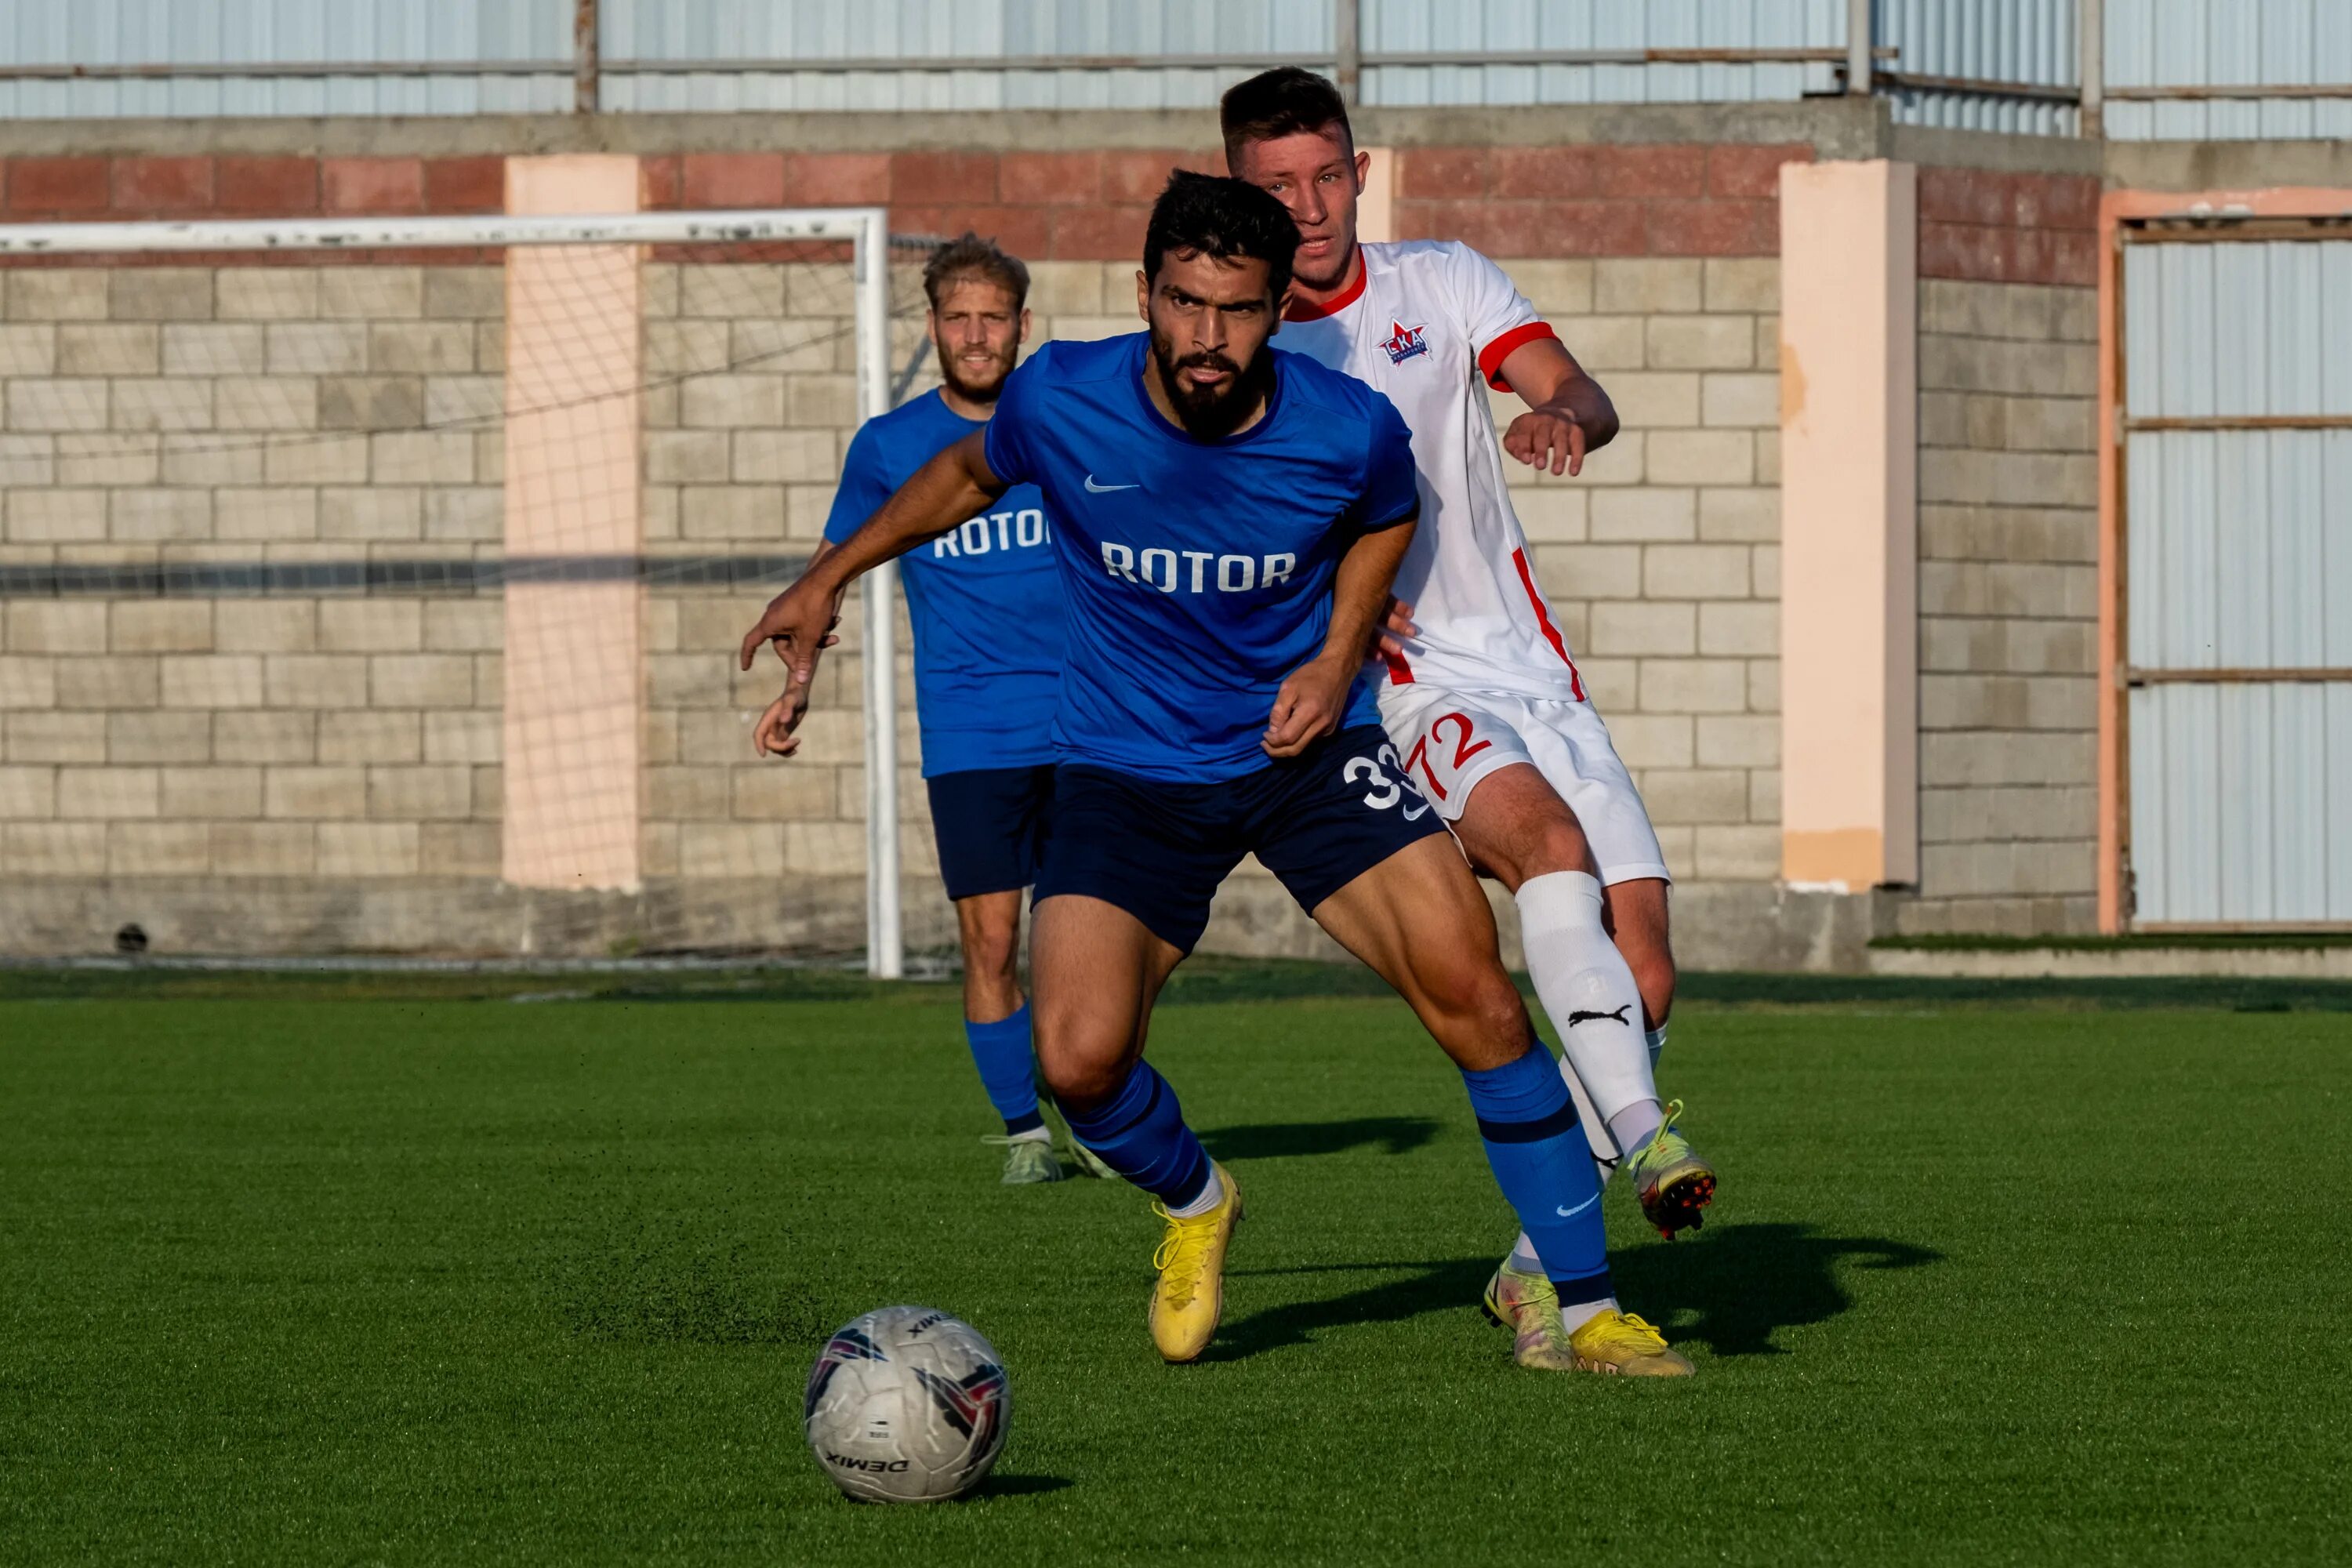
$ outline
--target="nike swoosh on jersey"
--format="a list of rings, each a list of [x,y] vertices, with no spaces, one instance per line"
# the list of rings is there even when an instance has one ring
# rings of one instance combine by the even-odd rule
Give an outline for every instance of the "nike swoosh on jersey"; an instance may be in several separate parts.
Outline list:
[[[1104,485],[1097,484],[1089,471],[1084,478],[1084,488],[1088,493],[1101,494],[1139,488],[1139,484]]]

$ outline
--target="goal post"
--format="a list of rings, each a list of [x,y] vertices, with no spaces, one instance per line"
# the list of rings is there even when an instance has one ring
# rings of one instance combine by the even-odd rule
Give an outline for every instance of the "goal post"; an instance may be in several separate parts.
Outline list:
[[[334,660],[303,644],[264,656],[222,650],[266,645],[241,635],[184,634],[180,644],[142,628],[171,618],[123,604],[169,598],[186,581],[204,580],[202,592],[232,596],[248,585],[264,596],[289,584],[332,592],[401,581],[408,558],[435,534],[412,531],[343,561],[330,560],[326,533],[270,535],[268,548],[230,552],[225,538],[260,540],[267,531],[207,529],[227,508],[267,507],[285,499],[263,489],[284,470],[289,487],[307,485],[306,506],[332,490],[336,504],[360,515],[407,508],[414,516],[419,485],[404,473],[387,482],[384,451],[346,474],[302,454],[380,437],[502,432],[510,447],[516,421],[524,416],[562,417],[570,405],[701,398],[711,408],[672,422],[719,456],[717,468],[697,475],[656,475],[672,489],[735,510],[702,529],[691,519],[664,537],[674,549],[688,541],[786,539],[782,517],[763,536],[747,502],[790,495],[793,538],[808,540],[811,498],[829,493],[843,442],[816,474],[813,443],[793,439],[837,416],[822,413],[833,338],[852,345],[855,408],[847,424],[886,414],[893,402],[892,243],[882,207],[0,225],[0,332],[10,395],[0,424],[0,496],[11,524],[0,559],[0,594],[14,606],[35,599],[103,599],[102,616],[27,611],[26,622],[102,627],[80,644],[59,643],[55,665],[26,675],[30,700],[60,710],[21,727],[90,738],[0,756],[13,792],[0,793],[0,828],[24,828],[0,866],[0,882],[26,876],[129,886],[123,879],[153,879],[139,885],[174,912],[148,916],[184,936],[173,945],[220,948],[203,941],[209,921],[215,929],[224,889],[280,897],[286,908],[263,926],[289,934],[240,936],[239,946],[342,951],[443,945],[458,951],[509,948],[586,953],[598,942],[609,950],[758,947],[790,942],[807,923],[731,908],[724,912],[694,909],[698,873],[715,884],[774,873],[788,883],[794,845],[809,845],[807,864],[848,870],[844,847],[853,840],[845,805],[796,836],[779,822],[774,790],[743,804],[755,791],[733,783],[688,779],[708,819],[648,834],[641,793],[658,793],[620,763],[552,744],[543,760],[552,774],[576,761],[582,773],[614,773],[618,806],[580,799],[578,821],[553,820],[556,874],[526,889],[555,898],[501,901],[456,899],[439,932],[432,900],[415,887],[458,871],[436,847],[459,842],[453,824],[464,822],[465,801],[416,807],[400,804],[418,790],[463,783],[397,776],[431,772],[438,670],[391,667],[419,645],[389,640],[377,671],[327,669]],[[404,321],[362,321],[340,335],[317,365],[278,364],[279,333],[299,340],[266,309],[227,321],[226,288],[214,289],[220,313],[192,283],[177,320],[163,283],[110,283],[140,273],[194,279],[209,270],[281,267],[321,276],[385,258],[510,258],[526,247],[635,247],[636,271],[649,257],[747,258],[746,272],[799,247],[847,247],[847,285],[792,282],[793,310],[818,322],[796,339],[760,318],[783,298],[787,282],[765,281],[688,326],[692,356],[682,370],[621,355],[600,372],[595,343],[555,344],[539,374],[557,378],[553,395],[517,403],[520,373],[503,347],[463,369],[496,372],[496,385],[473,388],[481,407],[473,416],[440,418],[417,408],[417,394],[394,384],[432,378],[406,374],[429,352],[405,342]],[[905,916],[900,893],[897,574],[889,566],[869,573],[861,586],[862,748],[831,759],[843,769],[862,761],[865,965],[871,975],[895,978],[904,973]],[[632,591],[642,587],[654,565],[640,532],[635,560],[590,561],[568,575],[514,551],[512,492],[476,512],[505,509],[509,537],[497,534],[494,520],[471,535],[486,553],[475,582],[501,599],[511,638],[518,599],[548,580],[625,577]],[[495,837],[516,835],[518,696],[556,696],[555,687],[519,688],[514,668],[530,650],[503,646],[475,662],[503,662],[506,702],[488,718],[478,711],[472,728],[503,727],[503,801],[474,802],[472,825]],[[221,798],[176,805],[146,759],[168,753],[109,737],[143,736],[159,727],[130,717],[144,703],[154,717],[211,715],[209,741],[184,742],[186,770],[220,784]],[[406,706],[380,730],[408,733],[410,751],[383,764],[348,743],[340,752],[317,740],[323,712],[343,721],[338,703],[396,701]],[[740,595],[774,591],[780,556],[719,552],[688,563]],[[66,712],[56,678],[79,654],[131,684],[113,696],[90,700],[113,705]],[[554,466],[575,465],[583,473],[613,457],[619,426],[576,423]],[[310,752],[271,752],[244,739],[268,731],[257,719],[281,700],[309,724]],[[245,417],[241,409],[281,369],[284,396],[331,398],[289,418]],[[617,847],[609,873],[564,872],[594,860],[563,835],[601,832]],[[594,510],[577,476],[554,475],[542,491],[548,507]],[[514,475],[486,454],[476,459],[481,472],[458,476],[476,497]],[[782,387],[778,367],[813,365],[807,400],[821,411],[803,416],[800,389]],[[72,288],[14,282],[51,268],[81,270]],[[350,873],[365,897],[289,884],[305,875],[320,885]],[[321,909],[364,908],[352,929],[324,928]],[[635,647],[635,632],[611,627],[649,669],[666,656]],[[485,342],[501,331],[511,344],[519,327],[513,319],[478,324]],[[649,765],[614,730],[614,747],[641,776]],[[652,307],[625,327],[589,325],[616,337],[645,332]],[[190,354],[204,343],[221,344],[218,364],[190,363]],[[540,816],[563,817],[562,788],[540,801]],[[146,689],[131,689],[154,672],[136,660],[176,664]],[[512,855],[496,870],[497,879],[517,891]],[[637,494],[604,498],[639,519]],[[558,661],[582,644],[556,627]],[[694,627],[694,646],[707,655],[714,628]],[[559,390],[576,360],[583,391]],[[643,478],[635,452],[612,473]],[[231,864],[242,849],[267,840],[267,851]],[[572,665],[540,663],[551,681]],[[118,900],[123,911],[142,906],[136,891]],[[121,364],[99,364],[103,351],[128,355]],[[708,757],[673,759],[680,774]],[[641,863],[636,840],[645,838],[653,871]],[[659,686],[660,669],[629,679]],[[583,281],[583,317],[597,304]],[[446,377],[489,384],[492,374]],[[421,560],[410,574],[447,569]],[[69,677],[76,691],[103,683]],[[646,884],[666,879],[669,890],[656,896]],[[160,532],[142,520],[170,516]],[[320,623],[337,613],[320,598]],[[492,562],[488,552],[503,542],[508,555]],[[120,453],[112,472],[92,469]],[[184,738],[204,723],[173,727]],[[392,363],[404,374],[370,374]],[[380,688],[406,682],[395,698]],[[464,748],[451,741],[443,750],[458,756]],[[310,823],[316,837],[304,840]]]

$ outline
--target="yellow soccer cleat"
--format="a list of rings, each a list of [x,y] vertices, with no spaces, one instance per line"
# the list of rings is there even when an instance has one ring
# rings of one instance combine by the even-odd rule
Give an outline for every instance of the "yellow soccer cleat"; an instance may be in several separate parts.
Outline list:
[[[1637,1198],[1644,1216],[1669,1241],[1684,1229],[1701,1229],[1704,1220],[1701,1211],[1710,1204],[1717,1184],[1715,1171],[1674,1128],[1684,1108],[1679,1099],[1668,1104],[1660,1128],[1642,1147],[1629,1153],[1622,1163],[1634,1181]]]
[[[1695,1371],[1688,1360],[1670,1349],[1656,1330],[1638,1317],[1613,1310],[1603,1310],[1570,1334],[1564,1326],[1555,1288],[1546,1276],[1515,1269],[1507,1259],[1491,1279],[1486,1292],[1486,1310],[1492,1320],[1515,1331],[1514,1359],[1518,1365],[1538,1370],[1642,1376],[1688,1376]]]
[[[1568,1336],[1578,1370],[1612,1375],[1681,1377],[1694,1375],[1695,1368],[1685,1357],[1672,1350],[1656,1329],[1636,1315],[1611,1310],[1601,1312]]]
[[[1515,1331],[1514,1361],[1520,1366],[1547,1371],[1577,1371],[1574,1353],[1561,1319],[1556,1289],[1545,1275],[1517,1270],[1507,1258],[1490,1279],[1485,1297],[1486,1310],[1492,1321]]]
[[[1211,1342],[1222,1311],[1223,1263],[1231,1237],[1243,1214],[1242,1194],[1229,1172],[1213,1161],[1213,1169],[1223,1188],[1223,1200],[1205,1214],[1190,1218],[1171,1216],[1163,1205],[1154,1203],[1153,1211],[1167,1222],[1167,1230],[1153,1258],[1159,1276],[1150,1296],[1149,1316],[1152,1336],[1160,1354],[1168,1363],[1186,1363],[1197,1358]]]

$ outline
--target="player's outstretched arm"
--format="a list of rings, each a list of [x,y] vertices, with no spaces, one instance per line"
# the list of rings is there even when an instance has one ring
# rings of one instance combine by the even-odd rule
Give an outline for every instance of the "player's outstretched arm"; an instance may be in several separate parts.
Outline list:
[[[1530,406],[1513,421],[1502,439],[1505,451],[1514,458],[1540,470],[1578,475],[1587,453],[1609,443],[1620,430],[1618,416],[1604,389],[1584,371],[1556,338],[1544,337],[1521,344],[1503,360],[1499,368],[1502,380]]]
[[[908,479],[846,542],[813,558],[800,578],[772,601],[740,644],[740,668],[749,671],[761,643],[772,644],[787,667],[791,682],[804,689],[814,678],[818,657],[846,587],[866,570],[947,532],[985,508],[1009,487],[988,468],[982,433],[976,432],[942,450]]]
[[[1391,587],[1417,525],[1417,517],[1358,536],[1340,561],[1334,581],[1332,616],[1325,642],[1315,659],[1290,674],[1277,694],[1262,746],[1269,755],[1279,758],[1300,754],[1314,742],[1335,731],[1346,710],[1349,691],[1389,607]]]

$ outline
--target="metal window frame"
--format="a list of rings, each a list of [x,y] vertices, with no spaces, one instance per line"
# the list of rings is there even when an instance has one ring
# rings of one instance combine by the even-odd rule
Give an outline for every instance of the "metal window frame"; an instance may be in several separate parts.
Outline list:
[[[2352,670],[2329,668],[2173,669],[2136,668],[2128,663],[2126,437],[2133,432],[2174,429],[2339,428],[2352,426],[2352,419],[2335,416],[2132,417],[2126,402],[2124,254],[2126,245],[2253,242],[2266,238],[2352,238],[2352,189],[2287,187],[2264,190],[2170,193],[2113,190],[2103,194],[2099,213],[2098,327],[2101,346],[2097,405],[2098,474],[2097,913],[2100,932],[2311,932],[2348,929],[2335,921],[2138,921],[2132,895],[2128,692],[2135,686],[2188,682],[2232,684],[2352,679]]]

